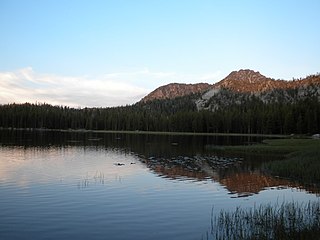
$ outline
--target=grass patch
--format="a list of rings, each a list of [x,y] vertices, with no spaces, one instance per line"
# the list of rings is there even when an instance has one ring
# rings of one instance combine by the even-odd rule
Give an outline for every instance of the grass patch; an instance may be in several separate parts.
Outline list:
[[[227,239],[231,240],[248,239],[277,239],[281,240],[290,239],[318,239],[320,235],[320,202],[311,202],[305,203],[287,202],[289,203],[277,204],[273,205],[269,204],[247,209],[237,208],[233,211],[229,211],[223,210],[215,216],[212,216],[211,229],[211,237],[214,239]]]
[[[274,161],[263,164],[263,170],[270,174],[282,177],[298,180],[304,183],[309,184],[320,184],[320,140],[313,140],[315,144],[311,144],[307,146],[303,146],[298,150],[287,155],[285,159],[283,160]]]
[[[320,140],[316,139],[270,139],[268,140],[264,140],[262,144],[245,145],[237,146],[225,146],[217,148],[213,147],[210,149],[221,151],[225,151],[246,154],[260,154],[272,157],[276,156],[280,160],[270,161],[263,164],[262,168],[266,173],[284,178],[288,178],[298,180],[303,183],[311,184],[315,183],[320,184]]]
[[[285,155],[294,152],[303,150],[312,146],[320,146],[320,141],[313,139],[268,139],[259,144],[244,145],[230,146],[209,146],[210,149],[223,151],[234,152],[248,153],[257,154],[272,154]]]

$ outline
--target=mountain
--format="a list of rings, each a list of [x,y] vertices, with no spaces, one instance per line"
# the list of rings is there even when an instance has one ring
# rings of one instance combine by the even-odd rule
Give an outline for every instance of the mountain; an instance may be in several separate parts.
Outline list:
[[[320,85],[320,75],[314,75],[307,77],[304,79],[288,81],[282,80],[276,80],[265,76],[259,73],[252,70],[247,69],[245,70],[233,71],[225,78],[218,83],[214,84],[214,88],[226,88],[236,92],[249,92],[253,93],[262,92],[278,89],[299,88],[297,87],[305,86],[318,83]]]
[[[240,105],[255,99],[263,102],[264,103],[288,103],[292,104],[305,99],[315,97],[320,101],[320,75],[311,75],[303,79],[289,81],[281,80],[275,80],[271,78],[268,78],[257,72],[250,70],[241,70],[239,71],[234,71],[221,81],[217,83],[209,90],[204,93],[197,99],[195,101],[198,110],[202,110],[205,109],[214,111],[218,109],[233,105]]]
[[[180,97],[192,94],[200,93],[205,91],[211,88],[213,86],[207,83],[189,84],[170,83],[172,84],[165,85],[158,88],[153,91],[142,99],[141,102],[146,102],[151,101],[157,99],[173,99],[177,97]]]
[[[286,88],[286,82],[282,80],[275,80],[271,78],[268,78],[258,72],[251,70],[247,69],[245,70],[233,71],[225,78],[218,83],[214,84],[214,88],[226,88],[236,92],[260,92],[277,88]]]
[[[207,83],[191,84],[182,84],[174,83],[159,87],[141,100],[140,102],[143,103],[149,102],[156,99],[161,100],[166,99],[173,100],[178,97],[188,96],[192,94],[199,94],[197,99],[194,99],[198,110],[207,109],[214,110],[224,106],[228,106],[234,104],[240,104],[252,97],[256,97],[266,103],[271,102],[295,102],[304,98],[314,96],[318,97],[320,102],[320,74],[315,75],[311,75],[303,79],[295,79],[290,81],[282,80],[277,80],[267,77],[256,71],[246,69],[232,72],[226,77],[220,81],[212,85]]]
[[[170,84],[159,88],[138,103],[127,106],[108,108],[94,108],[76,109],[59,106],[53,106],[46,104],[12,104],[0,105],[0,128],[78,129],[95,130],[130,131],[194,132],[211,133],[283,134],[311,134],[320,133],[320,74],[309,76],[303,79],[290,81],[276,80],[264,76],[257,72],[249,70],[241,70],[231,73],[221,81],[215,84]]]

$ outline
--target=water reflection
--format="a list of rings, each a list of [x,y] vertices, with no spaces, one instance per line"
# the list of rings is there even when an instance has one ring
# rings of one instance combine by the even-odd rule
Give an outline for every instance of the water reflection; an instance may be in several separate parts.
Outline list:
[[[299,187],[298,185],[294,184],[287,180],[275,178],[268,176],[262,174],[258,172],[242,172],[240,173],[233,174],[219,180],[219,182],[227,188],[230,193],[234,194],[239,197],[248,196],[259,193],[259,192],[268,188],[275,187]]]
[[[40,147],[23,147],[3,146],[1,149],[0,174],[0,182],[14,181],[15,184],[22,188],[26,188],[33,183],[42,184],[53,184],[51,183],[73,184],[76,179],[78,186],[87,187],[93,183],[103,183],[139,173],[142,165],[136,155],[117,149],[111,149],[107,150],[98,146],[94,147],[83,147],[75,146],[39,148]],[[127,166],[119,167],[115,164],[121,162]]]
[[[253,170],[243,170],[241,165],[248,164],[244,161],[239,161],[239,158],[228,158],[224,157],[223,165],[221,166],[221,162],[213,162],[220,157],[214,156],[212,157],[204,157],[208,161],[203,161],[200,163],[193,159],[188,157],[187,159],[192,159],[192,162],[186,161],[177,165],[173,159],[172,161],[152,158],[150,162],[143,160],[141,161],[146,164],[146,166],[159,175],[172,179],[194,179],[198,181],[206,181],[210,179],[223,185],[232,195],[232,197],[247,197],[261,192],[261,191],[275,187],[280,188],[288,188],[305,189],[307,192],[319,194],[319,188],[312,186],[304,186],[298,183],[287,180],[266,175],[262,173],[257,169]]]
[[[248,196],[258,193],[267,188],[279,186],[302,188],[299,184],[261,174],[258,170],[263,160],[268,160],[268,156],[263,156],[251,158],[247,156],[227,156],[208,150],[205,146],[210,145],[241,144],[249,142],[260,142],[262,138],[253,137],[193,136],[147,135],[112,133],[113,134],[59,132],[31,131],[17,131],[1,130],[0,143],[8,148],[1,149],[10,157],[9,161],[0,161],[0,179],[8,179],[7,173],[12,173],[22,187],[28,183],[26,176],[27,172],[36,177],[37,181],[45,182],[54,179],[58,180],[72,178],[82,169],[83,173],[77,183],[77,187],[87,187],[91,184],[98,182],[102,184],[113,179],[132,174],[143,166],[160,176],[172,179],[193,179],[199,181],[213,180],[225,186],[228,191],[236,196]],[[106,164],[101,157],[114,159],[113,165]],[[77,156],[77,169],[73,168],[72,155]],[[92,159],[88,162],[85,154],[78,154],[82,151],[90,153]],[[308,191],[319,193],[318,188],[305,187]],[[40,165],[36,158],[45,159],[48,160]],[[71,159],[69,162],[60,159]],[[10,146],[18,146],[14,148],[10,150]],[[51,172],[44,176],[43,172]],[[61,160],[49,161],[56,158]],[[62,155],[62,158],[55,155]],[[22,173],[19,169],[24,169]]]
[[[204,146],[214,144],[238,144],[249,140],[246,138],[175,136],[75,133],[16,131],[0,131],[0,213],[0,239],[156,239],[201,239],[201,233],[206,231],[210,220],[212,205],[217,213],[222,209],[235,207],[240,204],[246,206],[286,198],[299,198],[303,201],[316,199],[316,196],[293,188],[277,190],[279,186],[297,186],[292,183],[264,176],[258,171],[261,158],[249,159],[244,156],[228,155],[210,151]],[[249,141],[260,141],[261,139],[254,138]],[[242,196],[251,196],[244,198],[238,198]]]
[[[31,131],[0,130],[0,144],[29,147],[47,147],[54,146],[58,147],[71,146],[104,146],[110,148],[117,148],[132,151],[147,157],[155,156],[156,157],[169,157],[182,155],[187,156],[192,156],[206,152],[205,146],[214,144],[219,145],[234,145],[242,143],[254,142],[258,142],[262,140],[262,137],[222,136],[197,136],[175,135],[155,135],[133,134],[111,133],[106,134],[102,133],[82,132],[70,132],[48,131]]]

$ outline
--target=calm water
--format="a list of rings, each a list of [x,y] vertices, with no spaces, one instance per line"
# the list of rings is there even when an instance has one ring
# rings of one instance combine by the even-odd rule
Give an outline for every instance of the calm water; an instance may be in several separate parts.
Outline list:
[[[0,239],[202,239],[210,228],[211,213],[224,209],[231,209],[239,206],[248,207],[262,203],[289,201],[306,201],[318,199],[314,189],[305,189],[294,183],[261,175],[258,169],[260,162],[270,160],[269,156],[257,157],[236,156],[209,151],[206,145],[235,144],[262,141],[258,138],[191,136],[172,136],[74,133],[11,131],[0,131]]]

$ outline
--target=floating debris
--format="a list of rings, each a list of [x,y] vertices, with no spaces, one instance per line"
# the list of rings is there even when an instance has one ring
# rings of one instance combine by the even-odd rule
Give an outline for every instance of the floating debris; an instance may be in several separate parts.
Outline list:
[[[126,164],[122,163],[114,163],[114,165],[119,166],[124,166]]]

